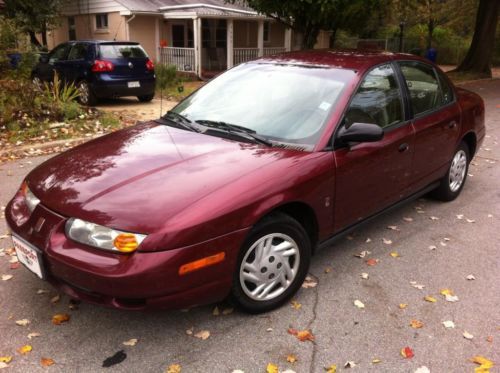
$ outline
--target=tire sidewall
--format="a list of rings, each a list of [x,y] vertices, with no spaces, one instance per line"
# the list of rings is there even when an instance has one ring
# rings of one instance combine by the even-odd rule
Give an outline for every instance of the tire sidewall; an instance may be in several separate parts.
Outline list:
[[[233,277],[232,294],[233,300],[246,311],[252,313],[258,313],[268,311],[278,307],[284,303],[295,294],[302,284],[308,272],[309,268],[311,253],[311,246],[310,241],[305,231],[299,223],[286,215],[278,215],[266,219],[254,227],[245,241],[240,250]],[[299,251],[300,261],[297,274],[293,282],[284,292],[274,299],[265,301],[257,301],[248,297],[243,290],[240,281],[240,270],[243,259],[248,251],[254,243],[264,236],[273,233],[281,233],[290,236],[296,243]]]

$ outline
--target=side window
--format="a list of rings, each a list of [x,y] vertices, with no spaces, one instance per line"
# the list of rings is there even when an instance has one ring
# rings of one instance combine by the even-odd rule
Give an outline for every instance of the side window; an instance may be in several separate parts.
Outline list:
[[[417,115],[432,110],[441,105],[441,94],[435,72],[431,66],[416,62],[401,62],[400,65],[404,77],[410,94],[410,99],[414,115]]]
[[[71,46],[71,45],[67,44],[63,44],[58,46],[53,50],[52,51],[49,56],[49,63],[55,63],[53,62],[63,61],[67,59],[68,53]]]
[[[344,120],[345,126],[348,127],[352,124],[357,122],[362,123],[372,123],[384,128],[394,125],[403,121],[403,106],[399,87],[394,70],[390,64],[386,64],[375,68],[366,76],[355,94],[347,111]]]
[[[76,43],[72,48],[69,54],[68,59],[69,60],[80,60],[85,59],[88,49],[88,45],[86,44]]]
[[[446,105],[450,103],[454,100],[454,97],[453,90],[446,78],[442,75],[444,74],[438,72],[438,74],[441,90],[442,91],[441,98],[441,103],[442,105]]]

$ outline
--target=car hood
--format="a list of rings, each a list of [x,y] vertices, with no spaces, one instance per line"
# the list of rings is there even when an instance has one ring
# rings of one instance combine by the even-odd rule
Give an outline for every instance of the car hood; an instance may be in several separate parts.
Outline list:
[[[166,126],[151,122],[125,129],[84,144],[50,159],[31,172],[27,179],[29,187],[45,206],[64,216],[75,217],[114,228],[145,233],[151,233],[160,230],[165,221],[214,191],[241,177],[280,159],[307,153],[264,147],[254,144],[243,143]]]

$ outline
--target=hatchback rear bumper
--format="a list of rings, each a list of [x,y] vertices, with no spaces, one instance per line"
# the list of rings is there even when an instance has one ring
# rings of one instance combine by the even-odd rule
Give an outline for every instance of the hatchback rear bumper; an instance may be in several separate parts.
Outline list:
[[[139,77],[137,78],[133,77],[120,79],[112,78],[106,75],[102,75],[97,77],[91,84],[92,91],[96,97],[101,98],[132,96],[139,96],[154,95],[155,91],[155,78],[153,75],[145,77]],[[140,87],[130,87],[130,83],[135,84],[139,83]]]

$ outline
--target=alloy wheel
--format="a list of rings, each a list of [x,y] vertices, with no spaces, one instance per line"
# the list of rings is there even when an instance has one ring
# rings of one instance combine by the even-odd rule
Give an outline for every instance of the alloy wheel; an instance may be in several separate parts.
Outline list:
[[[449,172],[449,187],[452,192],[456,192],[461,186],[464,180],[467,167],[467,158],[466,154],[463,150],[459,150],[455,155],[452,161]]]

